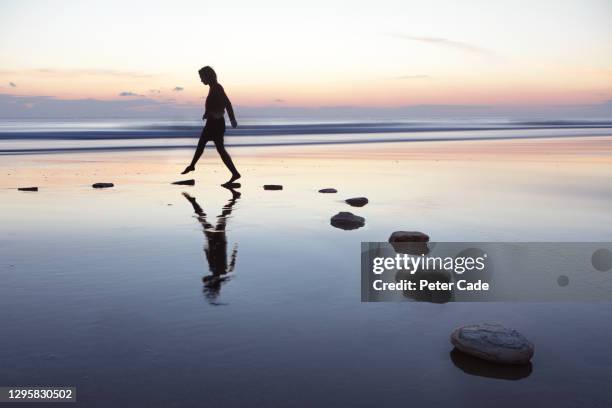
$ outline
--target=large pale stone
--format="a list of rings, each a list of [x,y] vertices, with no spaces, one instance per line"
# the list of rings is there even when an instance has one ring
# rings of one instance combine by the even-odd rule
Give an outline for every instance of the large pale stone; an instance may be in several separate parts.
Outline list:
[[[479,324],[463,326],[456,329],[452,332],[450,339],[452,344],[459,350],[467,354],[492,362],[506,364],[527,364],[530,360],[534,353],[534,345],[525,338],[522,334],[515,330],[503,326],[499,324],[484,323]]]

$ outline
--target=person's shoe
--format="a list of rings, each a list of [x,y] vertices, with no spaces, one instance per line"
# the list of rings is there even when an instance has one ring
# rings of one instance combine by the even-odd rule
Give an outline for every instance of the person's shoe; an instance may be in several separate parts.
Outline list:
[[[241,178],[241,175],[238,173],[234,174],[233,174],[231,178],[225,183],[222,185],[230,185],[234,183],[237,180]]]
[[[187,166],[181,174],[186,174],[195,170],[195,167],[192,165],[188,165],[190,166]]]

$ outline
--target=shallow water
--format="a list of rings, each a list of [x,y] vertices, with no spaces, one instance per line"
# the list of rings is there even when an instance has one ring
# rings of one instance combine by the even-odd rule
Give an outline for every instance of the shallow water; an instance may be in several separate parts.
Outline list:
[[[321,405],[380,406],[401,405],[510,406],[544,404],[559,406],[611,406],[612,397],[608,391],[612,308],[609,303],[488,303],[484,304],[360,303],[360,241],[385,241],[395,229],[422,230],[438,241],[612,241],[609,205],[612,192],[611,141],[598,138],[578,142],[475,142],[467,148],[433,143],[414,148],[401,144],[385,147],[256,149],[235,158],[244,175],[240,198],[217,185],[227,176],[211,150],[206,152],[194,187],[169,185],[191,153],[186,151],[99,153],[6,157],[0,165],[0,278],[0,322],[4,330],[0,342],[0,385],[76,385],[78,406],[304,406]],[[501,369],[452,353],[448,335],[456,325],[492,320],[517,328],[537,345],[531,368]],[[328,219],[339,211],[351,211],[366,218],[366,227],[350,231],[333,228]],[[349,208],[341,199],[366,195],[371,202],[363,208]],[[116,187],[97,191],[89,186],[95,181],[113,181]],[[13,187],[38,184],[39,193],[16,192]],[[235,251],[234,271],[204,280],[225,267],[229,269]],[[284,184],[283,191],[263,191],[262,184]],[[339,194],[318,194],[318,188],[336,187]],[[226,206],[225,220],[217,218]],[[194,199],[201,211],[184,194]]]

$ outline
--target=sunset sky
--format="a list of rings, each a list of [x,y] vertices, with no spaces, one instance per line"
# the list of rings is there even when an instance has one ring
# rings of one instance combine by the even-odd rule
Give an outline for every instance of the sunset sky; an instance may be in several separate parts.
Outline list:
[[[201,65],[212,65],[235,104],[247,106],[400,106],[426,104],[552,105],[595,104],[612,100],[612,2],[605,0],[503,1],[408,0],[350,1],[313,0],[305,2],[235,0],[231,1],[37,1],[3,1],[0,16],[0,94],[15,96],[49,96],[61,99],[127,100],[144,98],[172,104],[200,104],[205,91],[196,74]]]

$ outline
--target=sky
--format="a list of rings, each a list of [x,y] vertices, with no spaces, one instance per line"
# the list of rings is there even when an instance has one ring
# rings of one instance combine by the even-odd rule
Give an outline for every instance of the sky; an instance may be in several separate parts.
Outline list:
[[[313,108],[329,106],[388,107],[428,105],[541,106],[598,106],[612,100],[612,0],[467,1],[445,0],[412,1],[406,0],[351,1],[315,0],[304,2],[235,0],[231,1],[62,1],[2,0],[0,18],[0,99],[15,101],[22,109],[30,109],[39,101],[82,101],[90,99],[146,110],[148,106],[192,107],[200,104],[207,90],[199,81],[197,70],[204,65],[212,65],[235,105],[250,107],[297,107]]]

